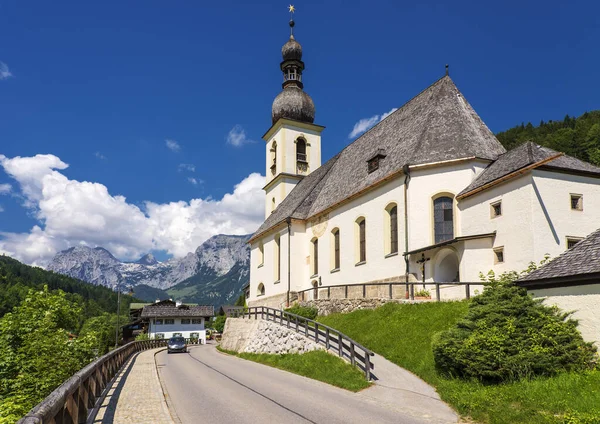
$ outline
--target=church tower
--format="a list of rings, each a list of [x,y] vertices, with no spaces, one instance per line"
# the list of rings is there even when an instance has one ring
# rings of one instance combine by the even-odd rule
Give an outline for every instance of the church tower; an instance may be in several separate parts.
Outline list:
[[[269,216],[300,180],[318,168],[321,164],[321,133],[324,127],[314,124],[315,107],[311,98],[303,89],[302,75],[304,68],[304,63],[302,59],[302,47],[295,39],[293,33],[295,23],[292,18],[289,23],[291,31],[289,39],[282,48],[283,60],[280,65],[283,76],[282,92],[274,99],[272,110],[272,126],[263,137],[266,142],[266,184],[264,188],[266,196],[265,218]],[[290,13],[295,12],[294,7],[290,5]]]

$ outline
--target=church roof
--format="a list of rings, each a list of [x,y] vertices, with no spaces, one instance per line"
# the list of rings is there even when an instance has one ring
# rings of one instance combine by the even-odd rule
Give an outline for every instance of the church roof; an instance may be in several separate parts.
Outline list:
[[[575,284],[589,279],[596,283],[600,282],[600,229],[596,231],[553,260],[518,280],[517,284],[525,287],[540,286],[554,282],[568,282]]]
[[[494,160],[506,151],[465,99],[450,77],[446,75],[437,81],[354,141],[333,158],[299,182],[256,232],[255,237],[288,218],[305,219],[324,211],[332,206],[401,171],[404,165],[413,165],[473,157]],[[385,158],[380,160],[378,170],[368,173],[367,161],[379,152],[384,152]]]
[[[549,148],[538,145],[532,142],[527,142],[519,146],[502,155],[481,172],[470,185],[457,195],[458,198],[464,197],[474,191],[503,177],[532,165],[551,158],[558,155],[559,153]],[[588,163],[567,155],[562,155],[543,164],[543,168],[573,172],[579,172],[597,174],[600,176],[600,168],[594,166]]]

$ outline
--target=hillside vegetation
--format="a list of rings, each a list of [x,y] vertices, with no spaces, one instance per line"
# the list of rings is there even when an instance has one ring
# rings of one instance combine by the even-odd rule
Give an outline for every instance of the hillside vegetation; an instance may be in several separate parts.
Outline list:
[[[502,384],[486,384],[476,381],[442,377],[436,370],[432,348],[432,341],[435,335],[454,326],[467,315],[469,302],[463,301],[416,304],[389,304],[374,310],[361,310],[346,314],[337,314],[318,318],[321,322],[335,328],[398,365],[411,371],[436,388],[442,399],[450,404],[463,416],[469,416],[478,422],[500,424],[528,423],[556,423],[583,424],[600,422],[600,371],[590,371],[579,373],[561,373],[553,377],[543,377]]]
[[[568,115],[561,121],[541,121],[538,126],[534,126],[530,123],[519,125],[495,135],[507,150],[511,149],[527,141],[532,141],[540,145],[545,146],[596,165],[600,167],[600,110],[587,112],[576,118]]]

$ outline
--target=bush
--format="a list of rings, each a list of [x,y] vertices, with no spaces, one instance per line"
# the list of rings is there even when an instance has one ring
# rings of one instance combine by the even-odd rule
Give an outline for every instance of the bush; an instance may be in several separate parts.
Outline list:
[[[318,309],[313,307],[305,307],[297,305],[292,306],[292,307],[285,309],[285,311],[290,313],[304,317],[313,320],[315,320],[318,314]]]
[[[215,321],[213,321],[213,328],[219,333],[223,333],[224,328],[227,317],[224,315],[220,315],[216,317]]]
[[[495,283],[485,288],[483,294],[472,299],[467,315],[455,327],[436,335],[433,341],[433,352],[437,370],[445,375],[496,383],[515,380],[526,377],[552,375],[562,371],[580,371],[593,368],[597,359],[595,347],[590,343],[586,343],[577,329],[577,322],[568,318],[569,313],[563,313],[556,307],[543,306],[540,300],[535,300],[527,294],[526,289],[518,287],[509,281]]]

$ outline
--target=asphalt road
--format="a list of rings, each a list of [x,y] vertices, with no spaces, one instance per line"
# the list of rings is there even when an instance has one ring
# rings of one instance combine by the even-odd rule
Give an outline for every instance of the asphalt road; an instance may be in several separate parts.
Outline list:
[[[168,354],[164,351],[157,354],[156,359],[160,377],[169,400],[170,407],[182,424],[195,423],[283,423],[287,424],[306,423],[348,424],[353,423],[371,424],[398,423],[406,424],[431,423],[423,418],[412,416],[391,405],[384,404],[364,396],[290,373],[218,352],[214,345],[191,346],[188,353]]]

